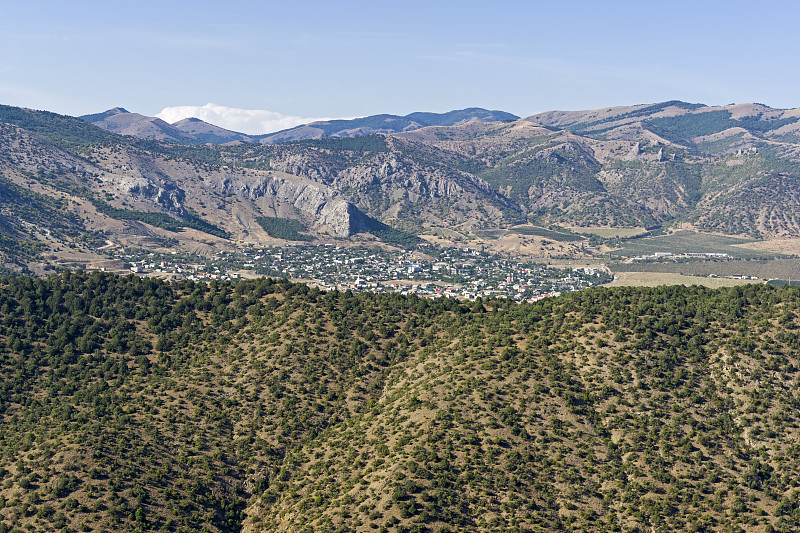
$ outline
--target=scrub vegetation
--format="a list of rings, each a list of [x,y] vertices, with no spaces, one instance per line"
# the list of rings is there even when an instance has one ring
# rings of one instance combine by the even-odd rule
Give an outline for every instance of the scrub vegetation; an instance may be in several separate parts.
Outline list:
[[[209,284],[66,272],[51,278],[8,277],[0,282],[0,528],[4,531],[687,531],[796,531],[800,526],[799,398],[800,366],[798,337],[800,289],[752,285],[714,290],[696,287],[590,289],[524,306],[498,299],[470,302],[363,293],[323,292],[301,285],[267,279]]]

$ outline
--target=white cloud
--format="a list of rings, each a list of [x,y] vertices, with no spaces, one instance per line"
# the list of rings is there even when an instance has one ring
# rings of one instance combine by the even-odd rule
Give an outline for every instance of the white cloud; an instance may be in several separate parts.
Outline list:
[[[330,118],[308,118],[284,115],[273,111],[235,108],[209,103],[203,106],[177,106],[165,108],[155,116],[169,123],[173,123],[186,118],[193,117],[226,129],[252,135],[271,133],[316,121],[331,120]]]

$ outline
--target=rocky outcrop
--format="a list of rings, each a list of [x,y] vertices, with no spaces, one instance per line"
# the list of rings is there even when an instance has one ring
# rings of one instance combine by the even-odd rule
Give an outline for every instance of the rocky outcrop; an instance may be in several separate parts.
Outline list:
[[[335,190],[307,179],[276,172],[269,172],[250,176],[243,174],[230,174],[217,181],[207,183],[224,194],[234,194],[256,202],[264,198],[276,204],[290,205],[305,215],[309,222],[339,237],[348,237],[366,229],[366,218],[357,207],[345,199]]]
[[[366,229],[365,216],[336,190],[316,181],[282,172],[223,167],[200,166],[188,161],[159,157],[134,149],[121,149],[101,154],[96,158],[108,170],[100,176],[103,193],[109,193],[116,199],[125,201],[140,211],[165,211],[175,216],[184,217],[191,214],[190,205],[195,212],[214,205],[210,220],[222,227],[228,227],[235,232],[237,227],[252,227],[254,218],[262,214],[301,219],[314,230],[345,238]],[[232,216],[236,197],[247,201],[248,222],[238,219],[239,225],[234,222]]]
[[[325,203],[319,212],[318,221],[321,225],[331,228],[335,235],[345,237],[368,230],[367,219],[363,213],[353,204],[341,198]]]

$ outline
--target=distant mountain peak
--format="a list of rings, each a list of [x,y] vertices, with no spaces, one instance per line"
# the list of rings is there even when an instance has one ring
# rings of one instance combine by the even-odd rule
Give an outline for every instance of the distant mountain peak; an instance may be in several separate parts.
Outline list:
[[[130,112],[122,107],[116,107],[103,112],[77,117],[108,131],[148,139],[157,139],[186,144],[208,143],[223,144],[236,141],[266,144],[274,144],[300,140],[365,136],[378,133],[389,134],[412,131],[429,126],[451,126],[475,120],[485,122],[513,121],[520,118],[515,115],[502,111],[473,107],[441,113],[429,112],[416,112],[403,116],[388,114],[382,114],[352,119],[338,119],[318,121],[273,133],[262,135],[248,135],[226,129],[206,122],[196,117],[188,117],[170,124],[160,119]]]
[[[77,117],[89,123],[103,122],[102,121],[114,116],[122,114],[131,114],[129,111],[122,107],[115,107],[108,110],[99,113],[91,114],[81,116]]]

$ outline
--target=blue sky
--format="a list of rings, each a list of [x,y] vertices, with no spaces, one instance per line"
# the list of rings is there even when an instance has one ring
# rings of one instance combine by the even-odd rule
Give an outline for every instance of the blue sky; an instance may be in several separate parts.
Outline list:
[[[138,2],[46,1],[3,2],[0,24],[0,103],[78,115],[120,106],[152,116],[168,107],[216,105],[249,110],[262,110],[297,118],[348,117],[383,113],[404,114],[416,111],[444,111],[472,106],[499,109],[525,116],[552,109],[584,109],[677,99],[714,105],[755,101],[779,108],[800,107],[800,41],[797,37],[800,5],[794,2],[748,2],[688,1],[525,2],[493,1],[393,2],[327,1]]]

